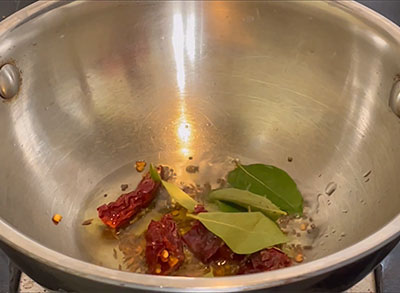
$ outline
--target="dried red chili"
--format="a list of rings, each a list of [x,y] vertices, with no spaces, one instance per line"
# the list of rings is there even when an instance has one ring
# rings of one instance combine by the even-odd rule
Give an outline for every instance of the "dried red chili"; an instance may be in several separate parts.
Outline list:
[[[212,261],[212,257],[218,252],[219,248],[223,246],[224,242],[220,238],[216,236],[205,228],[199,221],[195,221],[191,229],[186,233],[182,237],[185,243],[191,252],[200,260],[204,263],[208,264]]]
[[[142,179],[134,191],[126,194],[122,194],[116,201],[108,204],[105,204],[97,208],[99,218],[103,221],[103,223],[112,228],[118,228],[127,223],[142,209],[148,206],[154,198],[161,183],[155,181],[151,178],[150,173],[147,173]]]
[[[183,243],[178,231],[178,227],[170,214],[166,214],[160,221],[151,221],[145,234],[146,244],[146,259],[148,266],[148,273],[153,274],[168,275],[177,270],[184,260]]]
[[[205,228],[198,220],[194,221],[191,229],[186,233],[182,237],[182,238],[189,249],[193,254],[205,264],[209,264],[213,260],[213,256],[217,254],[218,250],[225,245],[223,241]],[[197,205],[194,210],[195,215],[196,214],[204,212],[207,212],[203,205]]]
[[[247,257],[240,265],[238,274],[246,274],[255,273],[274,270],[290,266],[291,262],[290,258],[284,253],[276,249],[272,248],[270,249],[265,249],[261,251],[252,254]]]
[[[204,263],[207,264],[222,262],[237,263],[242,260],[244,256],[236,254],[224,243],[222,239],[221,239],[205,228],[203,224],[199,221],[194,221],[191,229],[186,233],[182,237],[189,250],[199,259]],[[203,206],[199,205],[195,209],[194,213],[208,212]]]

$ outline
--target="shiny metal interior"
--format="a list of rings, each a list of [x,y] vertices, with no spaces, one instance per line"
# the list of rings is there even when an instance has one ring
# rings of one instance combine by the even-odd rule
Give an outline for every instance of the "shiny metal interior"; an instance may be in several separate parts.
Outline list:
[[[0,60],[2,64],[12,61],[21,70],[22,83],[18,97],[0,103],[0,239],[34,256],[38,254],[45,263],[45,247],[72,258],[97,264],[104,255],[98,240],[83,233],[80,223],[89,215],[94,215],[97,204],[116,198],[121,183],[137,183],[139,176],[133,168],[134,161],[139,159],[183,168],[191,155],[198,164],[206,162],[218,163],[229,157],[240,158],[244,163],[262,162],[282,167],[295,179],[306,200],[306,205],[320,231],[308,256],[309,261],[320,259],[349,247],[376,232],[394,219],[399,223],[400,199],[398,176],[400,157],[400,121],[388,107],[394,77],[400,72],[400,36],[392,24],[355,4],[307,1],[303,2],[169,2],[87,2],[71,3],[38,3],[20,12],[0,26]],[[400,226],[393,225],[380,236],[382,243],[398,234]],[[291,269],[291,276],[299,276],[313,266],[313,261]],[[343,262],[372,247],[361,246],[343,255]],[[116,282],[127,280],[130,276],[115,270],[110,276]],[[329,197],[324,191],[328,182],[335,182],[339,188]],[[56,227],[50,219],[55,212],[63,215],[63,221]],[[131,282],[152,282],[148,276],[134,276]],[[109,270],[91,267],[94,279]],[[32,240],[23,240],[10,232],[11,227]],[[40,246],[21,246],[36,241]],[[369,182],[363,175],[370,169]],[[288,156],[294,157],[293,162],[286,161]],[[103,199],[103,193],[111,194]]]

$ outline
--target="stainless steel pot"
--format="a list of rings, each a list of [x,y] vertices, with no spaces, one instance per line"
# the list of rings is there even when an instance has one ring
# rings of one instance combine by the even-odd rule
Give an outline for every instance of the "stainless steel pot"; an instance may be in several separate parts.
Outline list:
[[[351,285],[375,266],[398,240],[400,229],[400,192],[398,181],[400,154],[400,121],[389,106],[389,99],[394,110],[398,110],[396,76],[400,71],[400,32],[397,27],[379,15],[353,2],[322,2],[308,1],[286,2],[137,2],[123,1],[70,3],[46,1],[36,3],[0,23],[0,62],[20,71],[21,83],[0,75],[2,94],[19,87],[18,96],[0,102],[0,232],[1,246],[24,271],[49,288],[79,291],[208,291],[212,292],[275,289],[332,289],[340,276],[342,290]],[[124,272],[96,265],[109,259],[111,243],[97,237],[97,228],[87,231],[80,224],[86,217],[95,215],[96,205],[118,196],[119,184],[128,182],[134,185],[138,176],[131,164],[137,159],[183,167],[189,155],[197,162],[218,164],[228,157],[239,157],[245,162],[264,162],[283,167],[295,178],[306,200],[307,211],[312,214],[319,231],[305,263],[287,269],[259,274],[211,279],[151,276]],[[330,181],[337,184],[337,190],[329,197],[323,192]],[[64,218],[57,227],[51,220],[53,213],[60,213]]]

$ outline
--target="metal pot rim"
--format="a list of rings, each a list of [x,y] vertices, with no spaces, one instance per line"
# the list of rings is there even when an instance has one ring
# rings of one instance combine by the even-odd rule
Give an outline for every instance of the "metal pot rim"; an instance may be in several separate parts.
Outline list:
[[[276,271],[232,277],[212,278],[171,277],[146,275],[119,271],[99,266],[69,257],[46,247],[17,231],[0,217],[0,240],[22,253],[46,265],[71,274],[92,280],[122,287],[142,289],[155,289],[160,291],[183,292],[188,288],[192,291],[209,291],[218,292],[252,290],[283,285],[320,275],[351,263],[379,249],[400,235],[400,214],[378,231],[361,241],[338,252],[316,260],[296,266]],[[326,5],[331,5],[365,19],[385,31],[400,42],[400,29],[389,20],[359,3],[353,2],[326,2]],[[37,2],[21,10],[0,23],[0,35],[21,25],[53,9],[70,3],[60,0],[56,2]]]

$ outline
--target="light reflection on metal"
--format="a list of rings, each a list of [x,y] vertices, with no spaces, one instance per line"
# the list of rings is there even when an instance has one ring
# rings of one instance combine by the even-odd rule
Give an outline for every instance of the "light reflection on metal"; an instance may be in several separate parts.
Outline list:
[[[181,96],[184,91],[185,85],[185,78],[184,55],[184,45],[185,47],[184,41],[185,37],[183,28],[182,13],[175,13],[173,17],[173,26],[172,41],[174,53],[174,57],[176,64],[177,83]]]
[[[191,151],[192,129],[192,125],[186,116],[185,88],[186,84],[185,59],[185,52],[191,64],[193,64],[195,57],[195,18],[194,13],[190,13],[185,19],[186,29],[186,34],[185,34],[183,17],[181,12],[176,12],[173,17],[173,23],[172,42],[174,53],[174,57],[176,65],[176,81],[179,92],[180,104],[179,115],[177,121],[177,135],[180,151],[184,156],[188,156]]]
[[[188,16],[187,20],[186,35],[185,41],[186,51],[190,61],[193,63],[195,58],[195,17],[193,13],[192,13]]]
[[[191,128],[189,123],[187,121],[184,113],[182,110],[180,117],[181,118],[180,121],[178,129],[178,134],[179,138],[182,143],[188,143],[190,139],[191,133]]]

